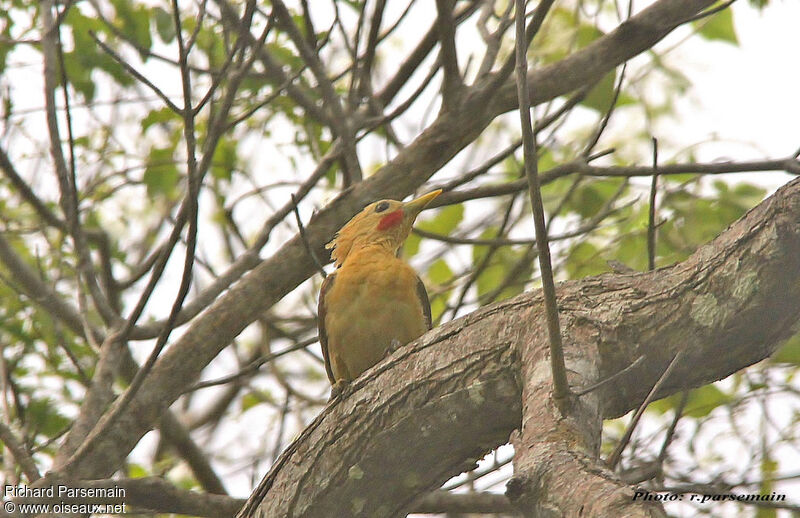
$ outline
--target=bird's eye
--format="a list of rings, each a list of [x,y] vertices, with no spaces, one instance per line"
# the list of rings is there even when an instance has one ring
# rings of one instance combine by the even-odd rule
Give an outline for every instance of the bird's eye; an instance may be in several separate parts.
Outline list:
[[[375,208],[375,212],[378,213],[382,212],[388,209],[390,204],[386,201],[381,201]]]

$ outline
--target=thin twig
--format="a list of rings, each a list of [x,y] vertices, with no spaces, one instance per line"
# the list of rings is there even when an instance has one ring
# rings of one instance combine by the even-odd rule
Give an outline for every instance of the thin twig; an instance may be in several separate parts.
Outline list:
[[[5,150],[0,149],[0,168],[25,201],[29,203],[43,221],[52,226],[64,231],[67,229],[67,224],[54,213],[41,198],[40,199],[17,171]]]
[[[656,199],[658,179],[659,172],[658,167],[658,140],[654,137],[652,138],[653,150],[653,174],[651,182],[649,201],[648,227],[647,234],[648,269],[651,271],[655,269],[656,241],[656,234],[657,228],[656,221]]]
[[[51,316],[57,320],[64,322],[70,330],[79,336],[84,336],[85,331],[79,311],[65,301],[51,286],[39,277],[19,255],[9,241],[0,232],[0,261],[13,276],[14,284],[18,284],[22,292]],[[102,335],[98,330],[92,329],[94,339],[102,341]]]
[[[268,34],[269,26],[263,30],[259,39],[255,41],[253,53],[235,72],[230,79],[226,93],[213,115],[203,147],[202,159],[197,167],[197,184],[201,186],[203,177],[209,170],[216,146],[223,133],[226,126],[227,117],[234,102],[235,94],[245,75],[252,65]],[[174,325],[180,325],[188,321],[201,311],[223,290],[244,272],[255,266],[258,261],[257,250],[264,246],[268,237],[260,235],[256,252],[249,251],[242,255],[235,264],[180,312]],[[155,263],[151,277],[137,305],[128,320],[134,323],[139,317],[158,280],[162,274],[172,250],[178,241],[183,227],[187,220],[188,203],[185,199],[178,212],[172,232],[166,241],[154,255]],[[131,323],[124,328],[120,335],[138,339],[147,339],[157,337],[162,331],[167,322],[158,322],[134,328]],[[244,27],[237,25],[242,32],[247,32]],[[301,190],[303,197],[308,192]],[[248,4],[254,4],[254,0],[250,0]],[[284,214],[289,214],[290,208]]]
[[[610,105],[593,136],[592,140],[588,143],[584,151],[584,155],[589,155],[598,142],[605,130],[615,109],[621,92],[627,66],[627,62],[625,62],[622,67],[613,95]]]
[[[199,382],[186,389],[183,393],[190,393],[204,388],[222,385],[253,375],[264,365],[272,361],[289,353],[300,350],[318,341],[318,337],[315,336],[280,351],[266,355],[253,361],[234,374],[211,380]]]
[[[386,0],[378,0],[375,4],[371,18],[366,48],[359,68],[359,59],[357,55],[357,48],[355,49],[356,54],[353,59],[354,75],[351,91],[350,104],[355,105],[359,104],[363,98],[372,95],[372,89],[371,74],[380,34],[380,26],[383,19],[386,4]],[[363,8],[366,9],[366,1]]]
[[[713,15],[727,8],[733,4],[737,0],[729,0],[718,6],[701,12],[695,15],[684,20],[681,24],[688,23],[702,19]]]
[[[307,64],[317,81],[319,94],[331,116],[329,120],[332,129],[342,141],[344,148],[342,158],[342,162],[346,186],[361,181],[363,176],[359,162],[355,142],[355,132],[352,125],[350,113],[345,113],[339,97],[336,93],[323,64],[315,49],[310,48],[282,0],[272,1],[273,11],[297,49],[304,62]]]
[[[300,216],[296,199],[293,193],[291,197],[293,205],[293,209],[299,230],[300,236],[306,250],[323,278],[327,277],[322,264],[313,250],[306,236],[305,229]]]
[[[588,221],[574,230],[558,236],[548,237],[549,241],[553,241],[557,239],[563,239],[583,234],[587,234],[599,226],[603,220],[615,211],[625,207],[614,208],[614,204],[627,186],[624,182],[613,195],[609,198],[601,209]],[[527,271],[526,267],[536,259],[535,249],[535,245],[530,245],[523,256],[510,270],[503,281],[492,291],[479,298],[481,303],[490,303],[497,299],[522,273]],[[548,228],[558,212],[554,211],[550,216],[546,228]],[[633,201],[628,203],[632,205]]]
[[[18,463],[28,480],[29,485],[41,478],[40,474],[34,460],[31,456],[25,449],[22,442],[18,439],[10,428],[0,420],[0,440],[8,449],[14,459]]]
[[[413,233],[422,237],[456,245],[487,246],[503,246],[534,245],[538,242],[536,238],[521,239],[501,238],[469,238],[445,235],[431,232],[416,228],[412,228]],[[631,205],[635,202],[632,201],[619,207],[602,210],[588,222],[574,229],[556,235],[548,236],[548,242],[563,240],[579,236],[595,229],[602,219],[621,209]]]
[[[552,268],[538,174],[535,137],[533,131],[531,110],[527,79],[527,45],[525,21],[525,0],[516,0],[516,54],[516,79],[520,118],[522,130],[524,162],[536,233],[539,265],[542,281],[549,336],[551,365],[554,389],[554,399],[563,416],[567,413],[570,391],[566,375],[561,334]],[[543,0],[537,9],[537,14],[546,9],[547,1]]]
[[[389,106],[394,98],[404,87],[439,41],[438,27],[435,20],[430,28],[404,61],[397,67],[397,71],[385,84],[382,90],[375,94],[380,106]],[[454,15],[454,23],[458,25],[468,19],[484,2],[480,0],[472,0]]]
[[[168,96],[145,76],[127,62],[105,43],[98,38],[95,32],[90,30],[88,32],[90,36],[101,48],[105,52],[124,68],[125,70],[139,81],[149,87],[165,104],[172,111],[177,114],[181,114],[181,109],[170,100]]]
[[[247,272],[259,264],[260,260],[258,256],[259,251],[266,245],[273,229],[293,211],[294,204],[290,199],[286,204],[268,218],[262,226],[248,250],[241,254],[233,264],[215,280],[183,308],[177,320],[177,325],[187,322],[193,318],[214,301],[216,297]],[[307,180],[303,182],[294,195],[298,201],[304,198],[327,172],[342,150],[340,143],[337,139],[322,159]],[[164,323],[159,321],[154,323],[137,327],[131,334],[131,338],[142,339],[147,339],[156,337]],[[171,240],[162,247],[167,251],[171,246]],[[160,269],[162,263],[158,263],[155,268]]]
[[[579,390],[575,392],[575,396],[579,397],[596,390],[619,378],[621,376],[629,372],[641,364],[645,358],[644,356],[639,356],[634,362],[617,372],[604,379],[585,388]]]
[[[553,4],[555,0],[542,0],[536,7],[530,24],[524,32],[517,30],[516,39],[520,42],[524,41],[524,47],[525,51],[541,28],[545,18]],[[517,52],[510,55],[497,72],[493,73],[491,80],[491,87],[485,90],[487,95],[494,95],[495,90],[505,83],[517,65]],[[524,22],[525,13],[520,14]],[[517,16],[515,11],[515,21]],[[527,62],[525,67],[527,72]],[[519,34],[523,34],[522,38]],[[524,4],[522,8],[524,11]]]
[[[136,374],[124,394],[96,425],[67,462],[67,465],[74,465],[87,455],[97,441],[119,418],[133,399],[149,373],[167,342],[189,290],[191,283],[197,238],[199,184],[200,180],[197,169],[194,118],[192,107],[191,82],[187,52],[182,35],[179,10],[177,0],[173,0],[173,15],[178,43],[179,57],[184,100],[184,107],[180,112],[184,122],[184,136],[186,143],[188,160],[187,161],[188,190],[184,204],[189,225],[184,262],[184,268],[178,292],[168,317],[147,360]],[[146,302],[155,285],[153,281],[157,273],[159,278],[166,264],[165,252],[160,271],[155,270],[145,294],[140,299],[132,317],[127,320],[118,336],[112,340],[122,343],[143,310]],[[177,244],[183,226],[181,222],[176,221],[171,236]]]
[[[494,255],[499,249],[499,245],[490,245],[490,247],[481,259],[479,264],[470,272],[467,280],[462,286],[457,300],[451,310],[451,318],[455,318],[458,312],[464,304],[467,294],[472,286],[489,266]],[[502,236],[505,232],[511,218],[511,214],[516,197],[515,195],[507,204],[501,223],[497,231],[497,236]]]
[[[88,286],[97,284],[94,274],[88,249],[86,245],[86,238],[80,222],[80,212],[76,174],[75,143],[73,130],[71,106],[68,86],[69,82],[64,57],[60,26],[56,26],[53,30],[56,37],[56,48],[59,65],[69,150],[69,166],[66,184],[70,187],[68,194],[70,207],[70,211],[66,212],[68,227],[78,252],[79,272],[79,280],[76,286],[78,305],[87,341],[95,350],[99,350],[99,344],[93,340],[89,318],[89,309],[83,283],[79,281],[83,277]],[[115,312],[105,312],[99,308],[100,314],[106,314],[106,322],[110,317],[118,318]],[[107,298],[99,299],[95,296],[95,305],[105,307]],[[49,36],[43,39],[43,43],[49,40]],[[61,14],[66,14],[67,6]]]
[[[668,164],[659,167],[659,175],[692,174],[721,174],[751,172],[784,171],[794,175],[800,175],[800,164],[795,156],[782,159],[736,162]],[[652,166],[593,166],[580,159],[556,166],[540,174],[541,184],[547,184],[559,178],[573,174],[596,177],[650,177],[654,174]],[[470,189],[445,192],[432,202],[431,207],[437,207],[459,203],[470,200],[511,194],[526,190],[528,186],[527,179],[521,179],[501,184],[489,184]]]
[[[215,75],[211,85],[203,98],[198,102],[194,108],[194,116],[198,115],[202,109],[210,100],[215,92],[222,83],[223,79],[227,76],[227,71],[233,62],[237,52],[244,52],[248,37],[240,36],[235,42],[234,47],[228,55],[225,62],[217,75]],[[254,2],[249,2],[244,15],[245,20],[251,21],[255,8]],[[264,31],[263,40],[273,27],[274,17],[270,16],[267,21],[267,25]],[[228,125],[226,131],[232,126]]]
[[[95,308],[107,324],[119,322],[119,316],[115,314],[99,287],[94,274],[90,254],[80,222],[77,189],[75,184],[74,153],[72,153],[72,170],[68,167],[61,145],[56,103],[56,93],[59,83],[63,84],[70,134],[71,136],[71,118],[68,99],[66,77],[63,73],[64,67],[59,63],[60,27],[53,18],[54,5],[52,1],[43,2],[41,11],[44,28],[44,35],[42,39],[42,48],[44,59],[44,89],[46,112],[46,119],[50,140],[50,154],[52,158],[59,188],[59,203],[65,218],[66,229],[73,242],[78,260],[77,268],[79,275],[86,283],[93,299]],[[81,315],[84,321],[84,326],[88,326],[85,310]],[[61,76],[56,75],[59,68],[63,69]],[[81,296],[81,287],[79,287],[79,299]],[[71,138],[71,149],[74,143]]]
[[[291,399],[291,392],[287,391],[285,397],[281,410],[279,424],[276,434],[276,439],[272,455],[272,462],[274,464],[282,450],[282,441],[286,424],[286,420],[289,412]]]
[[[683,353],[683,348],[673,358],[665,370],[653,386],[644,400],[637,410],[620,441],[606,462],[608,467],[613,470],[619,461],[624,450],[630,440],[633,432],[647,406],[648,406],[676,366]]]
[[[657,461],[659,466],[662,466],[666,456],[668,448],[673,438],[678,422],[683,415],[683,411],[688,401],[689,395],[689,391],[684,389],[681,393],[681,398],[677,406],[671,423],[667,431],[658,456]]]

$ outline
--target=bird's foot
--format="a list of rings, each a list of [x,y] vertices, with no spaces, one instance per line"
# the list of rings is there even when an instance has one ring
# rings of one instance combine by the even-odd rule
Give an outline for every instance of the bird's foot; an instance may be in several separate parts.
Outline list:
[[[330,395],[329,402],[344,396],[346,392],[350,385],[350,382],[345,380],[339,380],[332,386]]]
[[[400,348],[403,344],[401,344],[399,340],[395,338],[390,343],[387,349],[387,355],[392,354]]]

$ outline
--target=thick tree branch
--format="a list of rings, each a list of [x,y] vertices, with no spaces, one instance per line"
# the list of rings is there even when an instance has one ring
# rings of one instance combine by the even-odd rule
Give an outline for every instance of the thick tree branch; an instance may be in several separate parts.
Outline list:
[[[415,496],[436,486],[500,443],[520,424],[520,387],[516,379],[522,361],[534,370],[525,382],[538,386],[539,400],[528,400],[529,413],[541,419],[538,438],[525,444],[537,454],[526,484],[539,488],[537,505],[557,508],[565,516],[611,516],[630,505],[633,491],[597,462],[601,418],[613,418],[637,407],[680,349],[684,349],[684,360],[678,363],[655,397],[718,380],[768,356],[800,325],[800,219],[800,178],[788,184],[684,262],[652,272],[621,275],[610,274],[560,284],[558,293],[564,331],[567,364],[574,381],[583,384],[607,377],[644,355],[639,367],[579,400],[579,423],[558,419],[549,392],[546,327],[540,292],[530,293],[487,307],[438,328],[384,360],[355,381],[350,396],[328,407],[282,455],[239,516],[328,516],[339,513],[367,516],[396,515],[408,511]],[[663,516],[659,507],[641,506],[636,516]],[[529,358],[519,358],[514,345],[528,343]],[[584,490],[580,496],[558,488],[575,486],[577,479]]]
[[[532,105],[541,103],[598,81],[614,68],[638,54],[643,50],[653,46],[676,27],[683,23],[694,14],[713,4],[715,0],[660,0],[621,24],[613,31],[595,41],[585,48],[551,65],[528,72],[528,80],[532,93]],[[492,99],[493,103],[492,111],[497,114],[515,109],[517,104],[514,80],[506,82]]]
[[[533,214],[539,269],[541,276],[547,316],[554,398],[559,409],[564,417],[568,413],[571,402],[563,354],[562,339],[557,306],[550,250],[548,241],[538,168],[537,145],[533,128],[529,88],[526,81],[527,69],[527,43],[525,27],[525,0],[515,0],[515,24],[516,28],[515,49],[515,63],[517,94],[521,126],[525,175],[528,183],[528,191]],[[543,20],[548,7],[553,3],[542,1],[536,12]]]
[[[113,472],[139,440],[154,424],[160,415],[183,391],[227,344],[264,311],[314,273],[315,269],[299,237],[295,236],[268,259],[263,261],[206,310],[162,356],[153,369],[147,385],[140,390],[126,412],[102,438],[89,456],[70,467],[70,478],[104,477]],[[486,103],[491,97],[484,89],[490,86],[484,82],[475,85],[465,92],[462,109],[443,113],[420,135],[377,173],[343,193],[315,216],[307,227],[308,240],[322,257],[323,246],[338,228],[368,203],[379,198],[403,198],[412,192],[480,134],[497,115],[514,107],[513,94],[511,102]],[[649,48],[683,20],[710,4],[713,0],[661,0],[634,17],[620,28],[566,59],[564,66],[554,65],[529,75],[535,95],[534,102],[550,99],[581,86],[578,82],[595,80],[629,57]]]
[[[222,495],[207,494],[181,489],[158,477],[150,477],[135,479],[105,479],[75,482],[60,480],[50,477],[47,484],[57,487],[60,483],[69,488],[103,489],[108,490],[111,494],[125,492],[125,497],[110,496],[95,499],[63,497],[41,498],[24,498],[14,499],[17,503],[40,504],[66,503],[80,505],[95,503],[102,505],[113,504],[126,504],[126,513],[141,511],[167,513],[212,518],[231,518],[243,505],[246,500]],[[488,493],[454,493],[446,491],[435,491],[420,498],[413,506],[413,511],[417,513],[475,513],[512,515],[513,510],[505,495]]]
[[[436,0],[437,14],[437,24],[440,40],[440,49],[439,60],[444,73],[442,88],[442,110],[457,109],[459,97],[463,88],[459,65],[455,39],[456,33],[455,23],[453,18],[454,0]]]
[[[700,174],[709,175],[774,171],[785,171],[791,174],[800,175],[800,161],[796,158],[791,157],[783,159],[736,162],[695,163],[660,165],[657,170],[649,166],[591,166],[582,158],[559,165],[541,173],[541,183],[545,184],[571,174],[598,177],[619,177],[623,178],[653,176],[657,172],[659,176],[681,174]],[[431,203],[429,207],[435,207],[454,204],[476,199],[512,194],[526,190],[529,186],[526,178],[501,184],[491,184],[457,191],[445,192]]]

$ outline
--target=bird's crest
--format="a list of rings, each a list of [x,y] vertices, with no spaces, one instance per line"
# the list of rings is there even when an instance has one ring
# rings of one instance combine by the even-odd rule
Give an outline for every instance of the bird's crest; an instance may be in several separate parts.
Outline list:
[[[335,234],[334,239],[325,245],[325,249],[332,249],[331,257],[337,269],[341,266],[357,241],[364,242],[373,242],[388,239],[388,235],[380,235],[390,227],[382,227],[380,223],[388,214],[402,208],[402,203],[394,200],[381,200],[367,206],[347,223]],[[402,212],[398,212],[401,222],[403,218]]]

